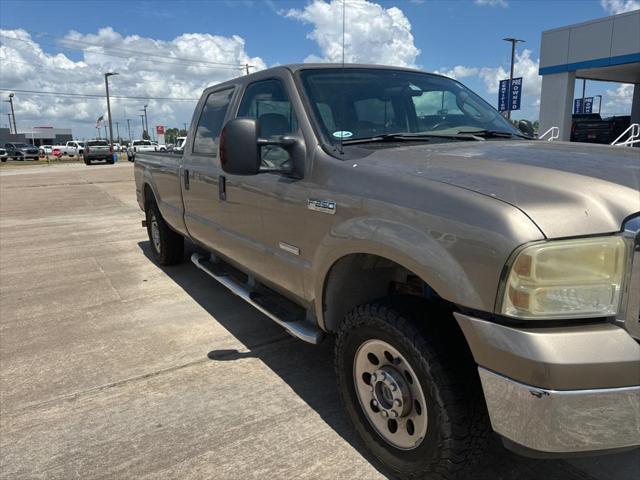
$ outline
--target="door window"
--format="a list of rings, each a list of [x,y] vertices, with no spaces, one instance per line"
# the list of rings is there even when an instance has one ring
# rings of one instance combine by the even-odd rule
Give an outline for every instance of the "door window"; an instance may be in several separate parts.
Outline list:
[[[233,88],[211,93],[207,99],[199,119],[197,126],[194,140],[193,153],[208,155],[216,155],[218,140],[231,99]]]
[[[297,131],[298,125],[294,111],[283,84],[280,80],[272,79],[254,83],[248,86],[244,94],[238,113],[238,117],[249,117],[258,120],[260,127],[260,135],[265,138],[275,138]],[[287,151],[279,146],[270,145],[261,147],[262,162],[265,167],[281,167],[290,159]]]

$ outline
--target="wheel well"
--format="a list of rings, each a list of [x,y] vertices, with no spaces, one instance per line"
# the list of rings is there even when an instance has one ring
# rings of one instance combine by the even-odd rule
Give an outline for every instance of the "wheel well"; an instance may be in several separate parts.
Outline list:
[[[148,203],[154,201],[155,199],[152,189],[148,183],[145,183],[145,184],[143,192],[143,198],[145,207],[146,207]]]
[[[427,304],[431,302],[441,305],[445,303],[427,283],[412,271],[393,261],[376,255],[368,254],[352,254],[341,258],[333,264],[325,280],[323,299],[324,328],[331,332],[337,331],[339,325],[349,311],[359,305],[393,295],[409,295],[420,298]]]

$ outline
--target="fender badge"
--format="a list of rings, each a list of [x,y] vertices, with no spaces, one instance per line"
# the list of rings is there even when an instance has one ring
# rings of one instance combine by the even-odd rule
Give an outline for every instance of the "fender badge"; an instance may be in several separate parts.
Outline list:
[[[336,202],[329,200],[312,199],[308,199],[308,209],[311,210],[329,214],[336,214]]]

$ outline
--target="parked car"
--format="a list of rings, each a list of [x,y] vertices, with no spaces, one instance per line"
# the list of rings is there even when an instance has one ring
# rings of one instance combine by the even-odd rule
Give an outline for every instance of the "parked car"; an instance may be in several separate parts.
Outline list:
[[[184,137],[178,137],[177,140],[176,144],[173,150],[176,153],[183,153],[184,149],[184,145],[186,141],[187,137],[186,136]]]
[[[106,140],[91,140],[86,142],[83,152],[83,159],[85,164],[88,165],[95,161],[105,161],[110,164],[115,163],[113,149]]]
[[[37,160],[39,157],[39,152],[38,148],[30,144],[22,143],[6,143],[4,147],[9,157],[15,160],[28,160],[26,159]]]
[[[133,140],[131,145],[134,153],[141,152],[157,151],[157,145],[154,145],[154,143],[148,140]]]
[[[571,134],[570,138],[572,142],[580,142],[605,144],[609,143],[610,133],[610,126],[608,121],[601,118],[600,114],[574,114],[572,118]]]
[[[346,411],[367,448],[398,478],[473,478],[474,460],[481,458],[493,428],[510,449],[522,454],[553,457],[630,448],[640,445],[640,164],[635,149],[535,140],[516,129],[484,100],[455,80],[410,69],[373,66],[302,65],[275,67],[206,88],[192,118],[194,127],[181,156],[139,151],[134,169],[138,204],[145,213],[151,253],[162,266],[183,261],[185,237],[208,251],[190,256],[196,266],[298,338],[317,345],[327,334],[335,337],[333,362]]]
[[[1,162],[5,162],[8,160],[8,156],[7,152],[4,148],[0,148],[0,160]]]
[[[161,145],[156,142],[151,142],[154,147],[155,147],[155,151],[166,152],[167,150],[167,146],[164,144]]]
[[[41,155],[52,155],[53,150],[53,146],[49,145],[42,145],[39,147],[39,151]]]
[[[83,153],[85,145],[85,142],[75,140],[69,141],[64,145],[57,145],[53,147],[58,149],[62,155],[71,156],[81,156]]]

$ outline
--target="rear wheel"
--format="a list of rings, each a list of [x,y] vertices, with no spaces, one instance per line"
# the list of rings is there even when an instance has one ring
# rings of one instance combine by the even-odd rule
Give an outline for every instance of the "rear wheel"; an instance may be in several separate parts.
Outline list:
[[[397,476],[406,479],[461,479],[474,477],[469,469],[480,456],[488,441],[489,425],[477,375],[468,357],[468,351],[450,343],[446,332],[441,330],[450,318],[424,318],[424,304],[417,310],[413,299],[399,299],[366,304],[355,309],[347,317],[339,330],[335,350],[335,364],[339,387],[347,412],[368,449]]]
[[[178,263],[182,260],[184,251],[184,240],[183,236],[172,230],[166,223],[162,217],[155,201],[152,201],[147,204],[146,212],[147,230],[153,253],[157,260],[162,265],[172,265]]]

